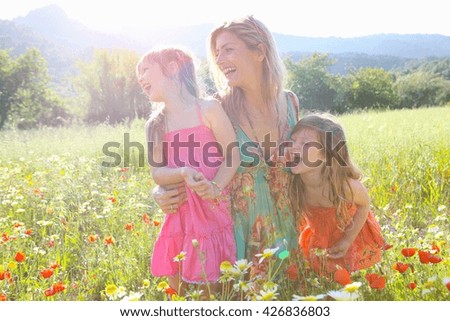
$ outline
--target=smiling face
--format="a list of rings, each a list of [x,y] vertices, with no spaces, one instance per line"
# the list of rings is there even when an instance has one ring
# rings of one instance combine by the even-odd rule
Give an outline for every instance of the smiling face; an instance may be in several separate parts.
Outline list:
[[[167,78],[164,74],[159,64],[148,59],[144,59],[138,68],[138,80],[141,87],[143,91],[149,99],[151,101],[155,102],[159,102],[164,101],[164,87],[166,83]]]
[[[325,160],[324,147],[317,131],[311,128],[305,127],[291,134],[293,145],[290,151],[291,157],[294,161],[295,166],[291,168],[292,174],[302,174],[320,169],[323,165]]]
[[[215,62],[228,80],[228,86],[244,87],[251,82],[262,73],[262,62],[264,58],[263,54],[257,50],[250,50],[244,42],[232,32],[224,31],[217,36],[215,43]]]

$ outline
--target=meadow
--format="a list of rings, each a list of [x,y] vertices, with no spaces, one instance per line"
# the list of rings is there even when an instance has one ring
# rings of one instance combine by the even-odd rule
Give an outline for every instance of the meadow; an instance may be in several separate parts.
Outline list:
[[[152,277],[148,269],[152,247],[162,223],[164,215],[153,202],[150,193],[153,186],[147,163],[143,164],[137,147],[124,148],[125,133],[129,133],[129,141],[144,144],[144,121],[135,121],[130,125],[89,127],[77,124],[69,128],[51,128],[23,131],[0,131],[0,300],[30,301],[53,300],[166,300],[173,292],[162,279]],[[373,267],[350,274],[343,272],[329,280],[315,275],[303,261],[296,260],[285,253],[264,257],[270,272],[263,278],[247,280],[248,262],[238,262],[237,266],[222,265],[224,288],[214,299],[289,300],[340,299],[363,300],[428,300],[445,301],[450,299],[450,226],[449,221],[450,137],[450,108],[446,106],[406,110],[363,112],[339,117],[346,130],[352,157],[361,170],[372,201],[372,210],[381,225],[388,246],[384,252],[382,261]],[[103,148],[107,142],[120,142],[121,165],[114,167],[102,167],[102,162],[110,160],[104,153]],[[184,296],[172,295],[173,300],[197,300],[200,295],[196,289],[192,289]]]

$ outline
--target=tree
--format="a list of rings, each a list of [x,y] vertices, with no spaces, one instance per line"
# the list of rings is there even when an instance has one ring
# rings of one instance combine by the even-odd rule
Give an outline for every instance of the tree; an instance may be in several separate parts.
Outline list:
[[[86,121],[91,123],[100,122],[118,123],[126,119],[130,120],[135,118],[146,117],[150,111],[148,100],[143,94],[136,77],[136,65],[139,59],[138,54],[124,50],[95,49],[92,63],[79,62],[80,73],[74,80],[77,90],[83,98],[82,104],[84,105],[85,113],[84,117]]]
[[[352,109],[357,108],[398,107],[398,98],[394,89],[394,79],[392,74],[382,69],[368,68],[362,68],[358,71],[353,73],[348,76],[351,84],[349,99],[349,105]]]
[[[25,128],[35,127],[39,124],[50,125],[56,125],[61,123],[64,118],[68,118],[69,114],[64,110],[62,101],[48,88],[49,78],[45,60],[37,49],[30,49],[16,59],[11,58],[7,50],[0,50],[0,129],[2,129],[7,121],[17,125],[18,127]]]
[[[288,72],[287,79],[287,87],[292,89],[296,93],[299,98],[302,108],[309,109],[333,111],[334,109],[334,100],[337,94],[334,85],[335,79],[326,69],[335,62],[329,59],[327,54],[320,54],[316,53],[311,56],[296,63],[289,59],[284,60]]]

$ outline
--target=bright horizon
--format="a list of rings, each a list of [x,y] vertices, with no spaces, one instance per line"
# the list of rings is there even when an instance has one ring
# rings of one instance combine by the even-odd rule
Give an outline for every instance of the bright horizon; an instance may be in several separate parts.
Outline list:
[[[102,0],[86,2],[76,2],[72,0],[26,0],[4,4],[0,13],[0,19],[7,20],[26,15],[31,11],[53,3],[64,10],[69,18],[80,22],[90,28],[103,32],[118,33],[125,30],[154,29],[211,23],[216,25],[230,19],[252,14],[267,25],[272,32],[302,36],[321,37],[354,37],[385,33],[406,34],[438,34],[450,36],[450,25],[444,0],[411,1],[399,0],[339,0],[306,1],[302,0],[251,1],[239,0],[211,1],[189,0],[160,0],[156,1],[128,0],[125,5],[121,2],[106,1]]]

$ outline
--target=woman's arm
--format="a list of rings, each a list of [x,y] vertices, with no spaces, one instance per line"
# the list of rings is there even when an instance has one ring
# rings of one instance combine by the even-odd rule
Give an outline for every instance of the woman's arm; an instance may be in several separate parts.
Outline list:
[[[370,206],[370,198],[368,194],[367,190],[362,183],[358,180],[350,180],[350,188],[353,193],[353,200],[357,208],[352,220],[345,230],[344,235],[337,243],[327,250],[328,257],[336,259],[345,256],[345,255],[364,225],[367,219]]]
[[[217,100],[204,101],[202,108],[205,124],[207,126],[213,131],[218,144],[222,148],[223,161],[218,170],[213,180],[211,181],[206,180],[203,176],[196,181],[188,184],[196,193],[203,198],[208,199],[217,197],[220,193],[230,182],[240,164],[240,155],[236,135],[230,120],[220,104]]]

